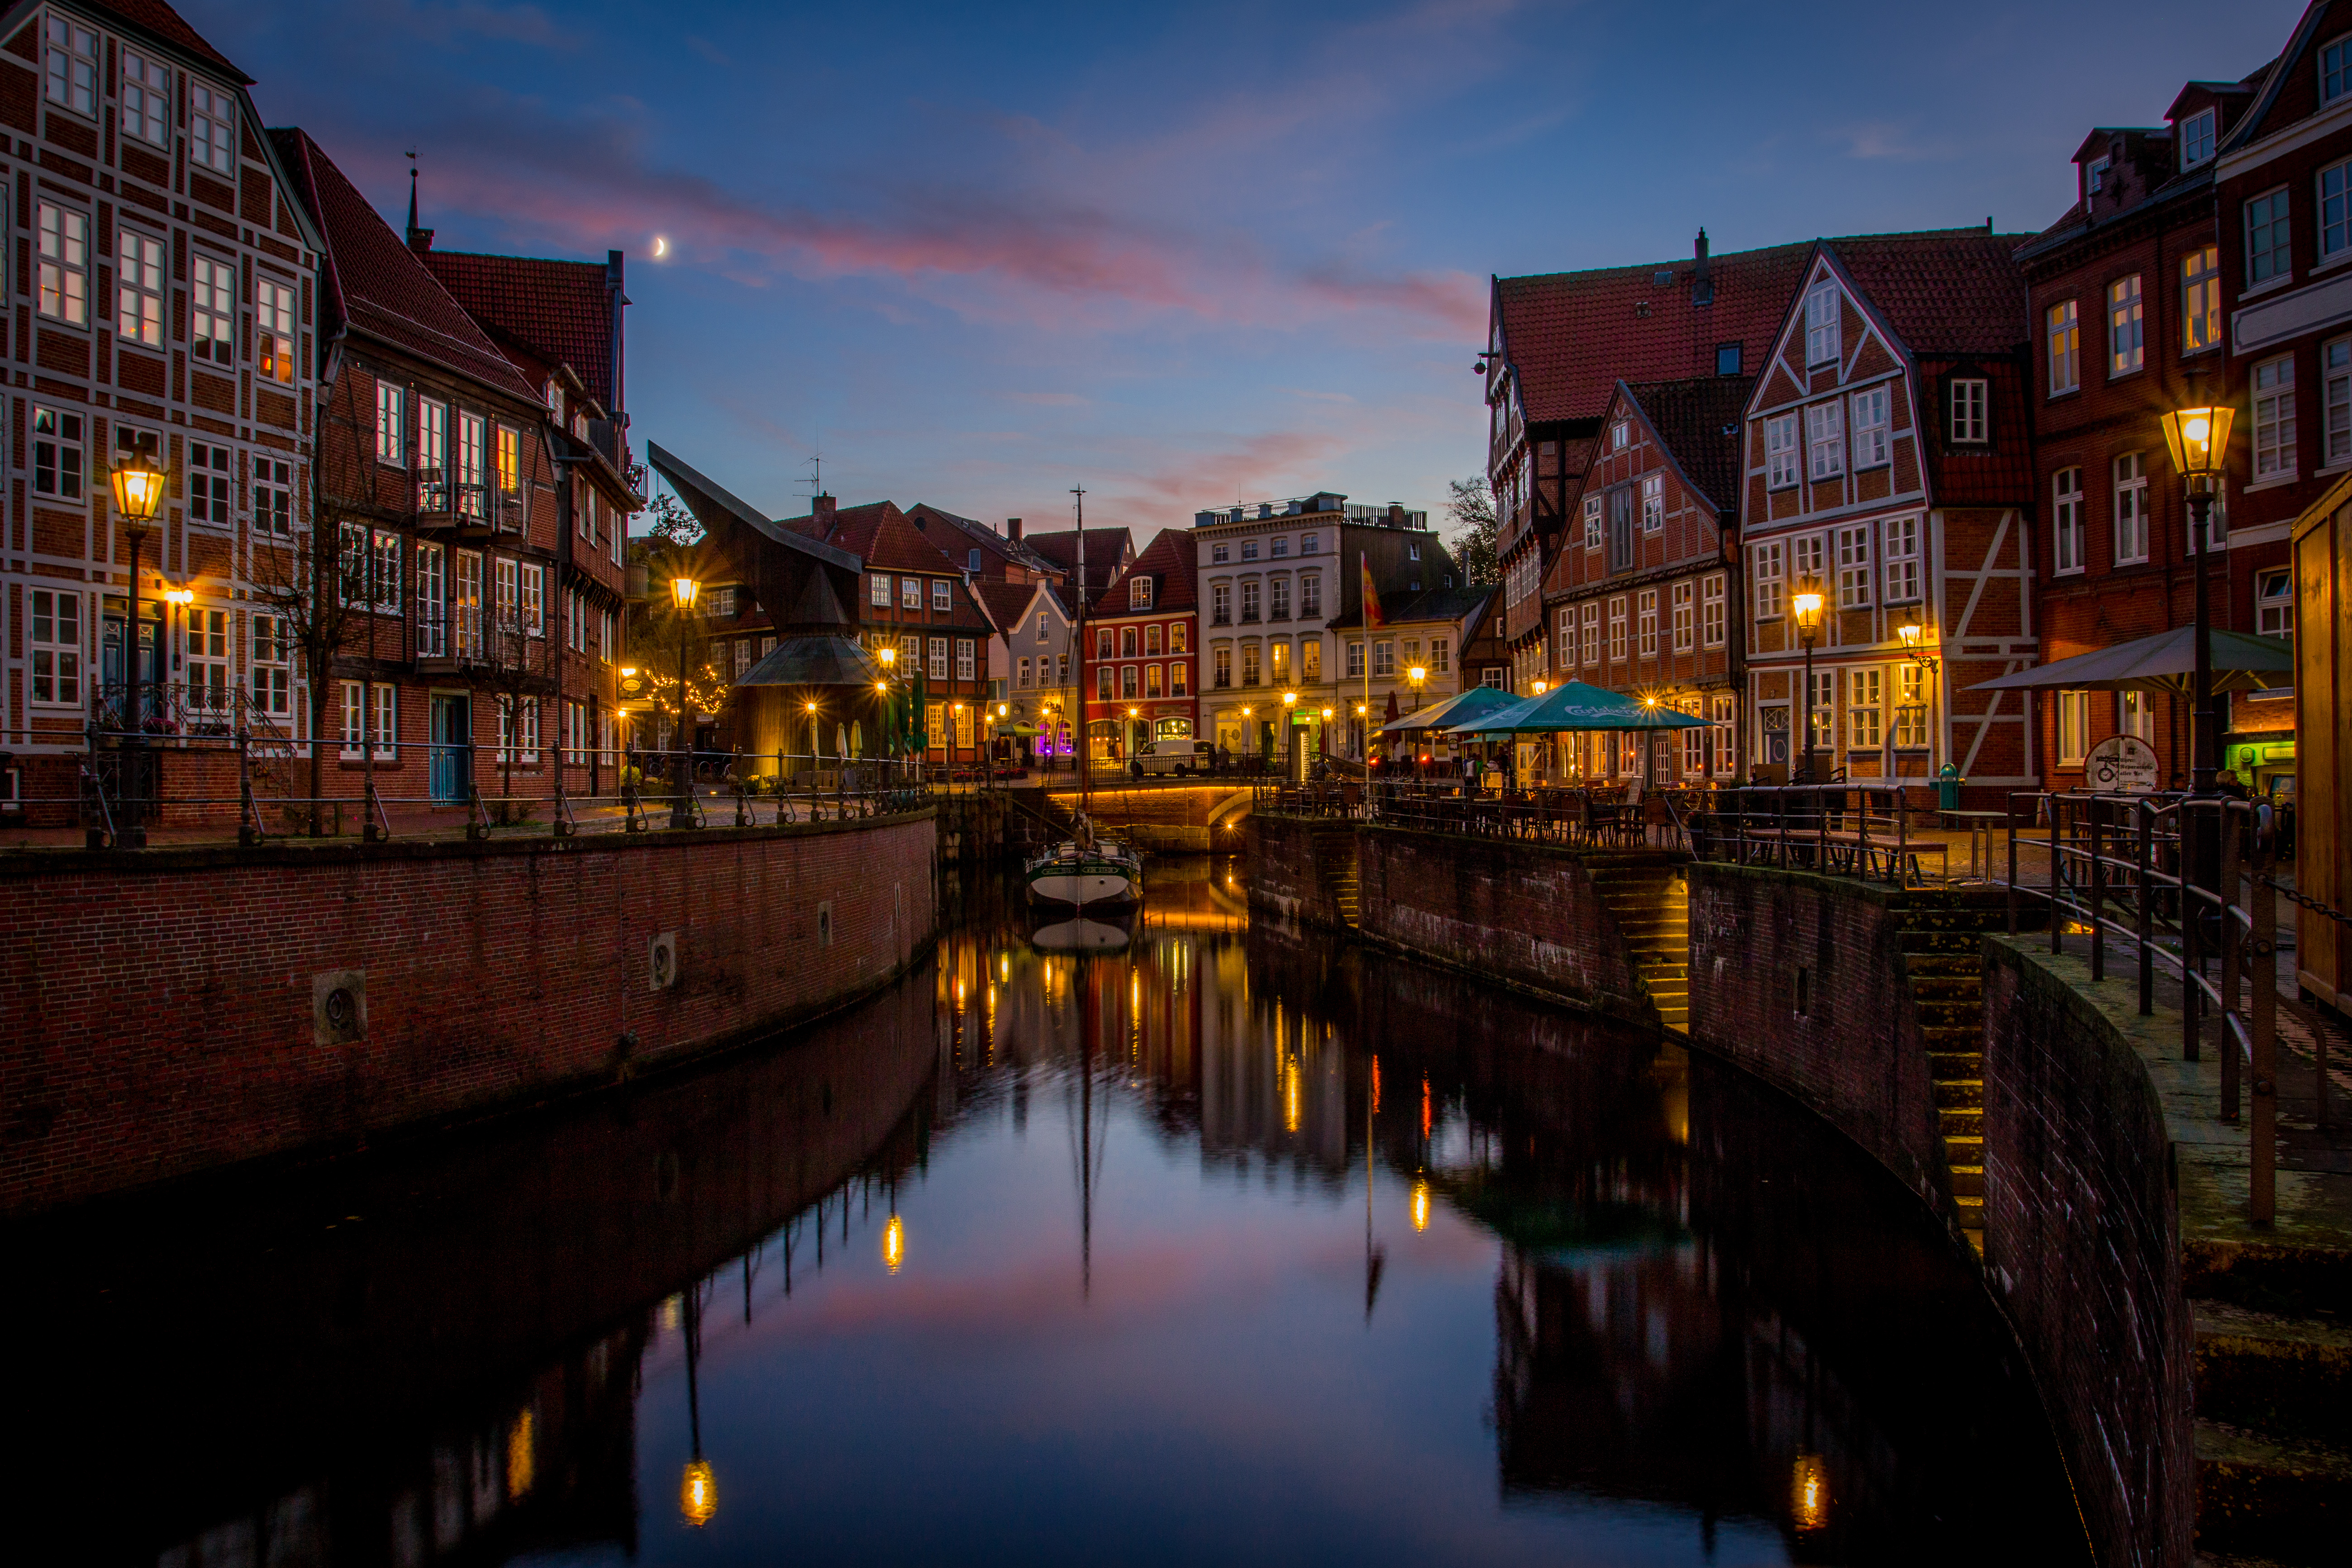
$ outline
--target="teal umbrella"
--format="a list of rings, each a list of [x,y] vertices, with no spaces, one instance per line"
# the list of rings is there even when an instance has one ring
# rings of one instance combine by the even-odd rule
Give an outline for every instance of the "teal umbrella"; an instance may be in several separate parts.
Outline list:
[[[1503,689],[1481,685],[1472,687],[1433,706],[1381,726],[1381,733],[1411,734],[1444,729],[1512,706],[1520,700]]]
[[[1639,731],[1704,727],[1708,721],[1674,710],[1653,700],[1638,699],[1572,680],[1550,691],[1448,729],[1448,735],[1467,738],[1518,734],[1601,731]]]

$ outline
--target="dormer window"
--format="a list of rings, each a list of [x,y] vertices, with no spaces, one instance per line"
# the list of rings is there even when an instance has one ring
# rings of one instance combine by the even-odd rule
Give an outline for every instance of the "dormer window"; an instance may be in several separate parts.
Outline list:
[[[551,417],[561,423],[561,396],[558,383],[552,378],[546,382],[544,393],[546,405]]]
[[[1824,281],[1809,291],[1805,302],[1807,367],[1835,363],[1841,358],[1842,341],[1838,292],[1834,283]]]
[[[2352,35],[2346,35],[2324,46],[2320,53],[2320,100],[2323,105],[2330,103],[2352,91]]]
[[[2216,141],[2216,111],[2209,107],[2181,121],[2178,129],[2180,165],[2184,170],[2200,165],[2213,158]]]
[[[1139,577],[1130,580],[1129,594],[1129,609],[1134,610],[1149,610],[1152,606],[1153,580],[1147,577]]]
[[[1948,401],[1949,442],[1955,444],[1982,444],[1989,441],[1989,381],[1981,378],[1954,378],[1948,383]]]
[[[2084,176],[2085,198],[2102,190],[2105,183],[2105,176],[2110,167],[2110,159],[2102,157],[2092,161],[2084,166]]]

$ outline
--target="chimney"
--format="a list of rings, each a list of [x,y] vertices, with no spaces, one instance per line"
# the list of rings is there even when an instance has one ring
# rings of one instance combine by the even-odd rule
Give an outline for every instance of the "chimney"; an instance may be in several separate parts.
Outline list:
[[[1405,509],[1401,503],[1391,501],[1387,507],[1387,519],[1390,526],[1399,528],[1403,527],[1405,522]]]
[[[812,497],[812,518],[820,540],[829,539],[836,524],[835,498],[830,495],[821,493]]]
[[[1712,303],[1712,284],[1708,238],[1703,226],[1699,229],[1695,245],[1695,267],[1692,299],[1694,306],[1706,306]]]
[[[1014,517],[1006,518],[1006,533],[1009,539],[1014,542],[1019,542],[1023,539],[1024,522],[1022,517]]]

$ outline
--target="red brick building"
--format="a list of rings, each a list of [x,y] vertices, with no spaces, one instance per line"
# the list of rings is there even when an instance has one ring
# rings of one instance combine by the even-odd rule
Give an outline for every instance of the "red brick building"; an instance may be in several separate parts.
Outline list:
[[[1600,440],[1584,476],[1578,522],[1547,577],[1542,602],[1550,619],[1549,674],[1554,683],[1576,679],[1709,719],[1711,727],[1654,737],[1593,735],[1571,737],[1544,770],[1576,779],[1617,779],[1639,773],[1655,782],[1730,782],[1742,769],[1744,669],[1738,586],[1740,426],[1755,382],[1751,377],[1727,375],[1665,382],[1620,383],[1602,419]]]
[[[2074,152],[2076,199],[2062,218],[2016,253],[2031,288],[2038,530],[2036,562],[2043,659],[2053,662],[2189,622],[2195,590],[2182,484],[2168,464],[2159,420],[2170,409],[2228,393],[2222,329],[2224,285],[2213,210],[2214,152],[2251,104],[2259,78],[2243,83],[2188,83],[2174,100],[2164,129],[2095,129]],[[2080,788],[2088,749],[2115,734],[2131,734],[2153,745],[2168,777],[2189,768],[2187,704],[2151,694],[2059,691],[2042,697],[2036,723],[2040,778],[2049,788]],[[2231,554],[2210,560],[2217,624],[2230,625],[2227,565],[2245,556],[2227,520],[2244,482],[2242,463],[2215,507]]]
[[[2352,465],[2352,5],[2317,0],[2307,8],[2243,111],[2220,138],[2213,175],[2231,390],[2238,409],[2228,523],[2229,592],[2215,623],[2261,634],[2294,635],[2288,536],[2292,522]],[[2292,695],[2224,696],[2225,764],[2258,789],[2273,773],[2293,768]]]
[[[0,318],[0,354],[16,365],[9,420],[5,618],[5,797],[75,798],[89,727],[123,729],[130,648],[137,649],[163,796],[236,796],[235,758],[215,747],[243,725],[285,758],[301,722],[300,673],[280,655],[273,622],[251,609],[256,577],[273,578],[305,522],[320,339],[313,324],[320,240],[253,109],[247,77],[160,0],[60,4],[25,8],[0,48],[0,119],[16,308]],[[114,515],[107,475],[115,458],[135,450],[163,463],[173,480],[133,575],[131,540]],[[120,790],[117,753],[101,742],[97,771]],[[36,809],[34,821],[67,821],[71,806]],[[192,596],[167,606],[166,589]]]
[[[1199,736],[1199,641],[1196,548],[1188,531],[1165,528],[1111,580],[1088,612],[1082,686],[1085,695],[1087,755],[1092,762],[1129,762],[1149,744]]]
[[[2035,782],[2034,755],[2024,707],[2016,694],[1971,692],[1972,684],[2034,663],[2032,423],[2027,402],[2026,287],[2012,256],[2019,238],[1972,229],[1818,242],[1746,410],[1741,517],[1749,624],[1746,632],[1750,758],[1768,768],[1801,762],[1791,742],[1809,710],[1828,767],[1852,779],[1928,779],[1949,760],[1982,800]],[[1809,695],[1794,599],[1810,591],[1824,600]],[[1916,646],[1899,635],[1905,626],[1919,628]]]
[[[617,695],[619,551],[628,516],[636,507],[618,406],[620,263],[567,265],[592,275],[581,331],[595,338],[605,403],[562,355],[567,311],[562,296],[542,300],[544,339],[532,349],[512,333],[501,348],[428,267],[429,231],[398,235],[310,137],[296,130],[270,135],[324,244],[320,315],[329,334],[313,527],[336,530],[335,575],[344,613],[269,582],[255,591],[279,620],[270,652],[284,664],[307,652],[317,706],[339,770],[370,775],[387,800],[459,804],[470,794],[550,798],[560,778],[571,792],[593,792],[612,783],[604,721]],[[467,256],[446,258],[488,292],[510,267],[566,267]],[[357,780],[343,780],[327,793],[358,794]]]

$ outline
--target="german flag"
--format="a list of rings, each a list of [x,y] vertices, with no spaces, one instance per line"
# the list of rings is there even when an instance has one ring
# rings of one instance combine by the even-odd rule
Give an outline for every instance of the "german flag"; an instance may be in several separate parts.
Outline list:
[[[1368,628],[1379,628],[1385,625],[1380,604],[1380,596],[1369,566],[1368,552],[1360,551],[1360,591],[1363,624]]]

